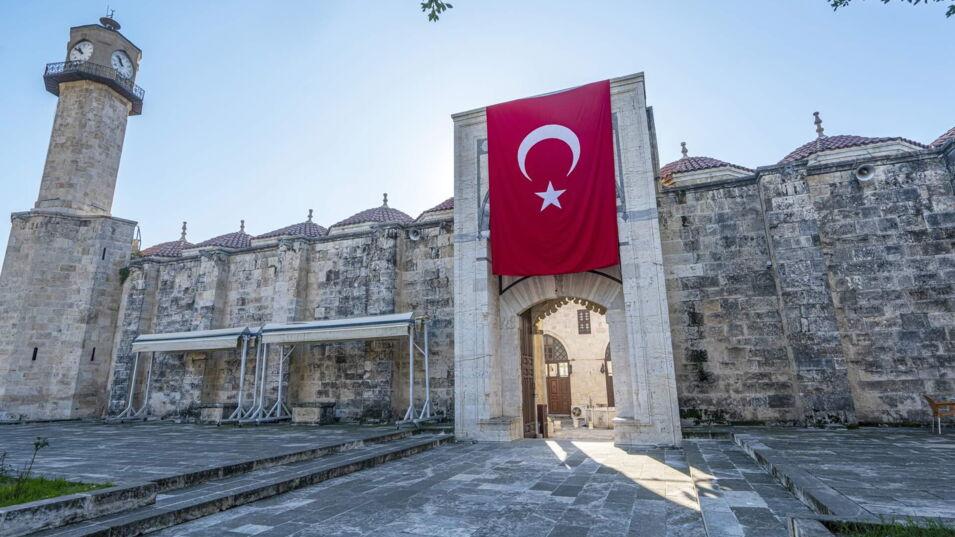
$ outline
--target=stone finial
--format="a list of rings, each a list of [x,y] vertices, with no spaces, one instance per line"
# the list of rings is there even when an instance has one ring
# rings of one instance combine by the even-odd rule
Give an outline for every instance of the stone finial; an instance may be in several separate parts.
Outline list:
[[[245,223],[244,219],[242,220],[240,220],[240,233],[244,233],[245,231]]]
[[[813,113],[814,119],[814,124],[816,125],[816,129],[817,137],[821,138],[825,137],[824,132],[822,125],[822,121],[820,117],[820,113],[818,111]]]
[[[187,233],[187,222],[183,220],[182,224],[180,241],[184,242],[186,241]]]
[[[313,218],[313,210],[311,209],[308,210],[308,215],[307,220],[308,222],[312,222]]]
[[[686,146],[686,142],[681,142],[681,148],[682,158],[687,158],[688,156],[688,150]]]
[[[383,207],[388,207],[388,195],[389,194],[385,193],[383,195]]]

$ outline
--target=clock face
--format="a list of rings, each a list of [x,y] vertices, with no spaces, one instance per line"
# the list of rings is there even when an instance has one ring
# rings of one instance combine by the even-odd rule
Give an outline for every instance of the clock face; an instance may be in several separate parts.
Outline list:
[[[120,75],[126,78],[131,78],[133,74],[133,65],[130,59],[126,53],[120,50],[113,52],[111,59],[111,65]]]
[[[69,56],[69,61],[87,61],[91,58],[93,51],[93,44],[89,41],[83,40],[78,42],[70,49]]]

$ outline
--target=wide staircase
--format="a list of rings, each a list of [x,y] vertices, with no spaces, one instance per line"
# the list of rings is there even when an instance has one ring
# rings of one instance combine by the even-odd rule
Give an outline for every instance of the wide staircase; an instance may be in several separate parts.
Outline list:
[[[265,458],[182,475],[157,481],[159,492],[154,503],[122,512],[43,531],[34,535],[64,537],[141,535],[297,489],[422,452],[453,440],[453,435],[439,432],[416,433],[412,431],[399,431],[390,434],[355,442],[285,454],[280,457]]]

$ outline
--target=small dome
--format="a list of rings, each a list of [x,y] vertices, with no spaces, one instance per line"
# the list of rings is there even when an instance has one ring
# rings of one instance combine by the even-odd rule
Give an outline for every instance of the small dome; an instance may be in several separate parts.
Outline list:
[[[417,220],[420,220],[430,214],[440,212],[451,210],[454,208],[454,198],[452,197],[445,200],[439,204],[433,207],[422,212],[419,216]]]
[[[155,256],[160,257],[181,257],[183,249],[193,248],[195,245],[184,240],[175,240],[177,241],[164,242],[145,249],[139,252],[139,255],[143,257]]]
[[[402,211],[388,207],[387,200],[387,194],[385,194],[382,206],[362,211],[333,225],[332,227],[337,227],[367,223],[409,223],[413,221],[411,217]]]
[[[200,243],[195,247],[217,247],[232,248],[236,249],[241,248],[246,248],[251,246],[251,241],[253,237],[245,232],[245,225],[243,219],[239,231],[227,234],[221,235]]]
[[[894,141],[907,143],[923,147],[925,145],[899,137],[867,137],[852,135],[841,135],[827,136],[823,136],[806,143],[791,152],[778,163],[783,164],[804,159],[810,156],[823,151],[834,150]]]
[[[955,126],[953,128],[944,133],[940,136],[934,141],[930,145],[933,147],[940,147],[950,141],[955,140]]]
[[[685,156],[683,158],[665,165],[660,169],[660,178],[664,180],[669,178],[678,173],[684,173],[709,169],[728,167],[732,167],[749,172],[753,172],[750,169],[713,158],[704,156],[693,157]]]
[[[312,210],[309,210],[308,217],[306,221],[269,232],[255,237],[257,239],[263,239],[281,237],[296,237],[315,238],[323,236],[327,234],[327,229],[322,226],[317,224],[312,221]]]

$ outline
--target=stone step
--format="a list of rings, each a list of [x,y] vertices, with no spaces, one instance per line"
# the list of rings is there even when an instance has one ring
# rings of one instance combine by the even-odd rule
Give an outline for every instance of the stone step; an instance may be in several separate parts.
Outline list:
[[[413,455],[451,441],[453,434],[420,434],[383,443],[366,445],[347,451],[311,460],[278,465],[220,479],[210,480],[200,484],[175,490],[158,496],[155,504],[132,510],[42,532],[34,535],[49,537],[112,536],[140,535],[179,524],[218,512],[382,464],[389,461]]]
[[[322,445],[305,449],[272,454],[258,458],[159,478],[154,480],[160,493],[200,484],[212,480],[236,476],[270,467],[312,460],[366,445],[393,441],[412,437],[413,431],[394,430],[371,436],[332,444]]]

